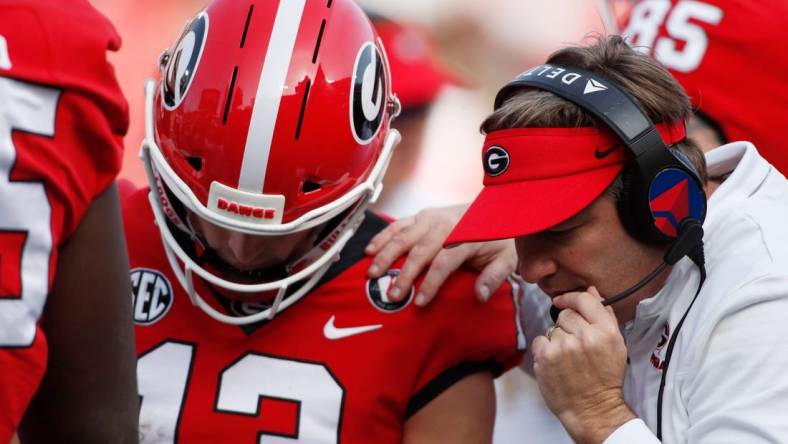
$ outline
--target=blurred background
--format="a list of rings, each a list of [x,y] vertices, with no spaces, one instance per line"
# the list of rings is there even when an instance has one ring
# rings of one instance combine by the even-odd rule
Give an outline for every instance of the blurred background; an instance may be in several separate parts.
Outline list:
[[[426,206],[444,205],[470,201],[482,186],[480,151],[483,138],[478,129],[481,122],[491,110],[494,95],[500,86],[529,67],[540,63],[551,52],[563,46],[580,42],[596,33],[605,33],[598,0],[420,0],[359,0],[378,26],[392,66],[393,88],[403,102],[404,114],[395,124],[403,134],[403,143],[395,153],[378,209],[395,217],[411,214]],[[123,39],[122,50],[110,56],[130,105],[131,128],[127,137],[124,163],[121,175],[139,185],[145,185],[143,166],[137,156],[143,135],[143,81],[157,74],[158,55],[173,43],[187,21],[207,4],[208,0],[90,0],[115,23]],[[497,382],[499,404],[495,443],[520,442],[525,435],[532,442],[570,442],[556,420],[543,405],[535,383],[520,370],[515,368]]]

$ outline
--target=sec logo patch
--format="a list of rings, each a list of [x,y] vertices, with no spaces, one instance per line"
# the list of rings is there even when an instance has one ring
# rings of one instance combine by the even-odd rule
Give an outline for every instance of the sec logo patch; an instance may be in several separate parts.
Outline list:
[[[131,270],[130,274],[132,286],[133,308],[133,315],[135,323],[141,325],[151,325],[163,318],[171,308],[174,297],[171,284],[163,274],[155,270],[140,268],[136,268]]]
[[[396,278],[400,273],[400,269],[390,269],[382,276],[375,279],[368,279],[366,287],[367,295],[370,302],[376,309],[388,313],[393,313],[401,310],[411,303],[414,293],[414,288],[412,287],[409,289],[404,299],[398,302],[391,301],[388,296],[388,292],[391,285]]]

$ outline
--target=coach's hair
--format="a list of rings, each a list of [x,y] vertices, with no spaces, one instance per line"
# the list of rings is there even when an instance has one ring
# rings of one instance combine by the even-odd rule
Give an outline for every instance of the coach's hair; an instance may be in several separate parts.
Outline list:
[[[672,76],[654,60],[630,47],[621,36],[597,36],[595,42],[587,46],[574,46],[565,48],[553,53],[547,60],[547,64],[581,68],[610,79],[635,99],[654,123],[687,120],[693,111],[685,91]],[[607,126],[577,105],[549,92],[524,86],[510,94],[506,101],[482,122],[481,129],[483,133],[512,128],[543,127],[594,127],[607,128]],[[708,181],[704,155],[697,145],[688,138],[671,146],[682,152],[694,166],[704,184]],[[623,185],[620,174],[607,190],[615,197],[619,197]]]

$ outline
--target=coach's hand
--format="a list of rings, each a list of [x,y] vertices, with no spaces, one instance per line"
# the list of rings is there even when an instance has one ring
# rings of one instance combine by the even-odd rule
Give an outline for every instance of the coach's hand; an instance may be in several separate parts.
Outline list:
[[[475,290],[478,298],[482,301],[488,300],[491,295],[515,269],[517,261],[514,245],[512,240],[463,244],[455,248],[443,249],[443,243],[466,209],[467,204],[449,207],[425,209],[415,215],[398,220],[391,224],[372,239],[366,249],[366,254],[375,256],[367,273],[369,277],[379,277],[400,257],[407,254],[407,258],[397,278],[389,291],[389,298],[396,301],[402,299],[419,275],[428,267],[427,273],[418,290],[415,301],[416,305],[426,305],[431,301],[450,274],[458,269],[463,263],[467,263],[481,272],[475,284]]]
[[[602,298],[593,286],[586,291],[566,293],[553,299],[553,305],[562,310],[555,327],[547,331],[545,336],[536,337],[532,343],[535,375],[541,392],[546,403],[576,442],[602,443],[612,432],[635,416],[623,400],[622,387],[626,368],[627,352],[613,309],[601,304]]]

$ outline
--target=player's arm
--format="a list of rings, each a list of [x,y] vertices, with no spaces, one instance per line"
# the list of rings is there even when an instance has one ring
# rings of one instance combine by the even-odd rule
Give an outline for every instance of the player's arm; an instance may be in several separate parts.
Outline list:
[[[467,376],[454,384],[423,407],[406,421],[403,437],[403,444],[439,443],[474,444],[491,443],[495,416],[495,395],[492,375],[487,371],[481,371]]]
[[[128,263],[116,187],[112,185],[92,202],[76,231],[60,251],[53,287],[41,322],[49,344],[49,364],[45,377],[20,426],[20,438],[25,444],[42,442],[107,443],[132,443],[138,441],[138,400],[136,382],[136,366],[128,274]]]

